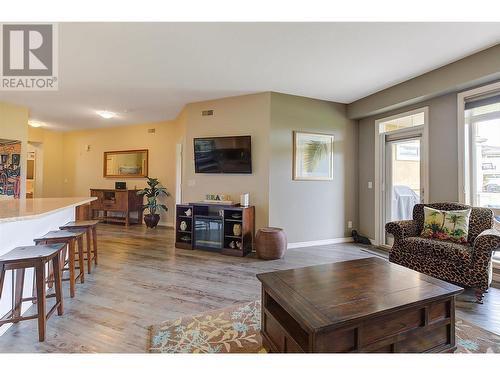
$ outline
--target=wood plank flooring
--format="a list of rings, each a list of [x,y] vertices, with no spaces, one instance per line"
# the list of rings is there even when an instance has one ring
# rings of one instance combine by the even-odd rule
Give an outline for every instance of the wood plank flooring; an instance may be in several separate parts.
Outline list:
[[[70,300],[66,283],[64,290],[65,312],[63,316],[52,316],[48,321],[46,342],[38,343],[36,321],[25,321],[12,326],[0,339],[0,352],[146,352],[148,340],[148,327],[152,324],[186,315],[224,307],[229,305],[260,298],[260,285],[255,275],[259,273],[368,257],[374,254],[363,251],[359,245],[349,244],[329,245],[289,250],[284,260],[262,261],[251,255],[245,258],[231,257],[205,251],[173,249],[174,233],[172,229],[160,228],[149,230],[142,226],[125,227],[101,224],[98,229],[100,253],[100,264],[85,279],[85,284],[77,284],[76,297]],[[500,291],[493,288],[486,297],[484,306],[465,302],[473,298],[472,294],[461,297],[457,304],[457,317],[466,319],[500,334]]]

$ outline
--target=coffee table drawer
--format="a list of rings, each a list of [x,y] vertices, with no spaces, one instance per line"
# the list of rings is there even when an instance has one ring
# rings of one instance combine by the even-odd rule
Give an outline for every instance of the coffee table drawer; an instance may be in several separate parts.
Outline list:
[[[417,352],[430,351],[435,348],[449,346],[450,344],[450,325],[444,325],[431,330],[427,330],[398,343],[395,351],[399,353],[413,353]]]
[[[264,320],[262,325],[264,333],[268,336],[277,351],[283,352],[284,348],[285,332],[279,323],[269,314],[265,313],[263,316]]]
[[[284,352],[287,353],[304,353],[304,351],[300,346],[293,338],[288,335],[285,335],[285,347]]]
[[[424,326],[424,307],[417,309],[412,309],[399,311],[395,313],[386,315],[385,316],[364,322],[362,329],[361,342],[361,346],[366,346],[383,338],[407,331],[413,330],[418,328]]]
[[[264,332],[275,348],[274,350],[285,353],[304,353],[304,351],[298,343],[293,339],[273,316],[266,313],[264,315],[264,321],[263,328]]]

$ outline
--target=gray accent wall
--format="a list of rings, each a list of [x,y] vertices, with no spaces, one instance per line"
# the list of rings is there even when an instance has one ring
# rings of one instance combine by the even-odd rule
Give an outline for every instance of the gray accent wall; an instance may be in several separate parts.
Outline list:
[[[348,118],[359,119],[384,113],[400,107],[413,105],[446,94],[455,93],[475,86],[484,84],[500,78],[500,43],[489,48],[454,62],[378,92],[347,105]]]
[[[269,174],[269,225],[285,228],[290,243],[333,239],[350,236],[350,231],[347,227],[347,222],[352,221],[354,226],[357,227],[357,126],[355,121],[347,119],[346,105],[285,94],[271,93],[271,100]],[[333,181],[294,181],[292,177],[293,131],[302,131],[331,134],[335,135]]]
[[[358,119],[358,153],[359,207],[359,227],[362,234],[375,238],[375,202],[374,189],[368,189],[368,181],[374,182],[375,154],[375,120],[425,106],[429,107],[429,200],[433,202],[458,200],[458,154],[457,93],[476,87],[492,83],[500,78],[500,43],[489,48],[472,55],[378,92],[347,105],[348,118]]]
[[[448,201],[458,201],[458,148],[457,111],[457,93],[452,93],[437,97],[433,99],[378,115],[365,118],[359,121],[359,135],[358,140],[359,156],[359,225],[361,233],[371,238],[375,238],[375,189],[368,189],[368,181],[374,182],[375,174],[375,120],[427,106],[429,111],[429,200],[433,202]]]
[[[351,220],[356,228],[358,220],[357,187],[357,121],[347,119],[346,105],[308,98],[272,92],[239,96],[188,104],[178,119],[178,124],[183,134],[183,167],[182,198],[183,202],[201,201],[206,193],[228,193],[237,202],[241,193],[249,192],[251,204],[256,207],[256,229],[266,226],[276,226],[285,229],[289,243],[336,239],[351,235],[346,223]],[[253,173],[245,175],[221,174],[214,175],[194,173],[193,138],[226,135],[252,135],[252,153]],[[292,181],[292,156],[293,152],[292,135],[293,130],[335,134],[334,153],[334,181]],[[210,109],[214,110],[214,116],[203,117],[200,112]]]

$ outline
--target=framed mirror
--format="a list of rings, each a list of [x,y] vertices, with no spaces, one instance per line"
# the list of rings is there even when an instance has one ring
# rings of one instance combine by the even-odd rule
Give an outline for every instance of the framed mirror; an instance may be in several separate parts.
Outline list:
[[[148,174],[148,149],[138,150],[114,151],[104,152],[104,159],[103,176],[106,177],[133,178],[145,178]]]

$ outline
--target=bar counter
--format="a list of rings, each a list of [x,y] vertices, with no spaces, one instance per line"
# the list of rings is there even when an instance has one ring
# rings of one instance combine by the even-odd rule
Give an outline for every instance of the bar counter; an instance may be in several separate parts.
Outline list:
[[[0,199],[0,223],[33,219],[38,218],[61,211],[79,206],[91,202],[97,198],[92,197],[68,197],[64,198],[44,198],[22,199]]]
[[[68,197],[66,198],[0,199],[0,256],[19,246],[26,246],[33,245],[33,239],[42,236],[49,231],[57,229],[68,222],[75,220],[75,207],[85,205],[97,198],[91,197]],[[12,278],[9,274],[13,271],[7,271],[4,283],[3,293],[0,302],[0,317],[4,315],[9,309],[11,304],[12,286]],[[26,274],[24,290],[25,296],[31,296],[33,272],[30,269]],[[9,324],[0,327],[0,335],[11,325]],[[30,303],[23,303],[23,312],[32,304]]]

